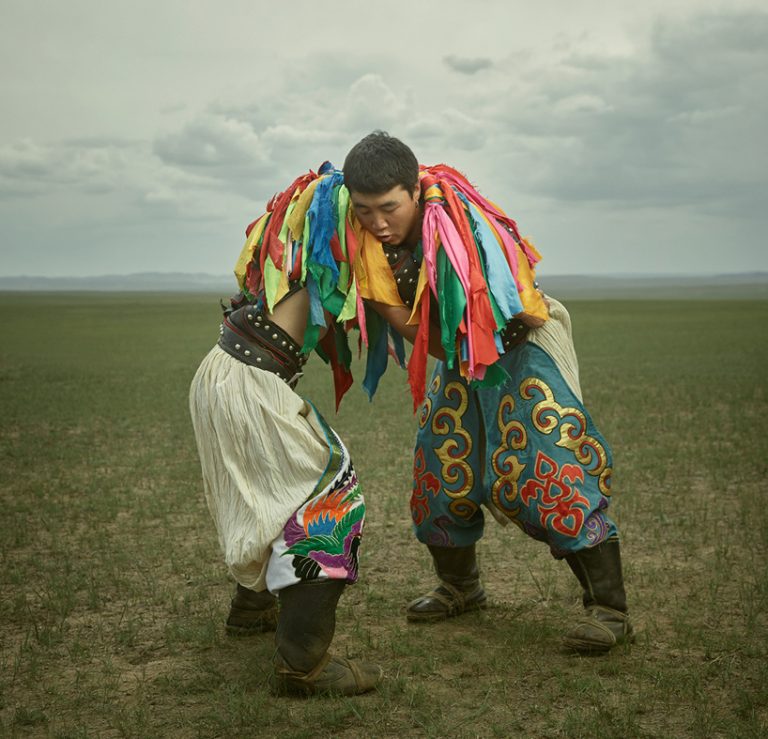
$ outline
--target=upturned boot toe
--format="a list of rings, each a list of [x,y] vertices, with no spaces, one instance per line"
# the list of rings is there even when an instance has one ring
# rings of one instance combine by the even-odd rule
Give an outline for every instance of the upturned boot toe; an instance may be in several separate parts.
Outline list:
[[[355,695],[368,692],[376,688],[383,675],[382,668],[378,664],[335,656],[327,653],[314,669],[307,673],[296,671],[277,653],[271,687],[276,695],[296,695],[300,696],[319,695]]]
[[[441,621],[467,612],[487,608],[487,598],[483,588],[478,581],[469,590],[465,591],[447,582],[441,582],[437,587],[428,593],[413,600],[406,608],[406,616],[408,621],[417,622]]]
[[[602,606],[595,605],[588,608],[585,615],[562,639],[565,646],[578,652],[586,654],[594,654],[605,653],[617,645],[634,641],[634,631],[628,615],[619,611]]]

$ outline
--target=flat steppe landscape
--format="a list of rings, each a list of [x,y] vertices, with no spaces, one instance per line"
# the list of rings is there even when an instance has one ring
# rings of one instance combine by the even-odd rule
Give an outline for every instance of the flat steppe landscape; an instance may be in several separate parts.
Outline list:
[[[368,504],[359,583],[347,589],[340,605],[334,651],[379,661],[386,673],[379,691],[358,698],[275,699],[266,686],[274,646],[270,633],[245,639],[226,637],[223,626],[234,586],[227,576],[206,506],[187,406],[188,386],[199,362],[217,338],[220,292],[2,292],[0,303],[0,735],[11,737],[718,737],[764,737],[768,731],[768,510],[767,295],[738,285],[715,301],[671,294],[568,298],[586,405],[614,450],[613,512],[622,532],[626,584],[638,640],[606,656],[583,658],[564,651],[559,637],[580,609],[577,585],[566,565],[551,558],[546,548],[488,517],[478,556],[491,607],[485,611],[425,627],[405,623],[404,605],[435,584],[426,552],[411,534],[408,506],[415,422],[404,372],[391,365],[372,404],[361,391],[362,361],[354,359],[355,384],[335,414],[329,369],[314,356],[297,391],[313,399],[349,446]]]

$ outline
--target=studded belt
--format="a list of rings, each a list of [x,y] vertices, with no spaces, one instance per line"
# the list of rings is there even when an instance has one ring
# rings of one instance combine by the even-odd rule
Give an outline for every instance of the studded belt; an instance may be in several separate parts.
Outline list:
[[[301,347],[281,328],[268,320],[264,314],[251,305],[245,305],[226,316],[221,324],[218,345],[230,355],[247,364],[275,374],[293,388],[303,374],[302,369],[308,357],[300,351]]]

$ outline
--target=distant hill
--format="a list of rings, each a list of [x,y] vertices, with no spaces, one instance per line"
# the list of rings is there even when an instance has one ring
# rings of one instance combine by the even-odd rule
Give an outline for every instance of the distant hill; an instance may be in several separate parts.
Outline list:
[[[739,299],[768,299],[768,273],[764,272],[714,275],[613,275],[590,276],[582,275],[572,276],[539,274],[539,280],[542,289],[556,297],[567,299]]]
[[[692,275],[567,275],[539,275],[542,290],[556,297],[566,299],[768,299],[768,272],[700,276]],[[199,273],[138,273],[127,275],[110,275],[91,277],[32,277],[28,276],[0,277],[0,291],[104,291],[178,292],[215,293],[225,297],[237,290],[234,276]]]
[[[156,273],[148,272],[125,275],[107,275],[87,277],[34,277],[28,276],[0,277],[0,291],[135,291],[158,292],[213,292],[227,295],[236,291],[237,287],[234,275],[216,275],[204,273]]]

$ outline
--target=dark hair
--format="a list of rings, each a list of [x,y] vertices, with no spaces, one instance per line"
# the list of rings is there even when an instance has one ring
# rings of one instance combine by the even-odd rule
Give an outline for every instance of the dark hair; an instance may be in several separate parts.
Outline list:
[[[344,180],[348,190],[368,194],[377,194],[386,192],[399,185],[412,194],[418,184],[419,168],[418,161],[410,148],[398,139],[383,131],[377,130],[366,136],[353,147],[346,156],[343,167]]]

